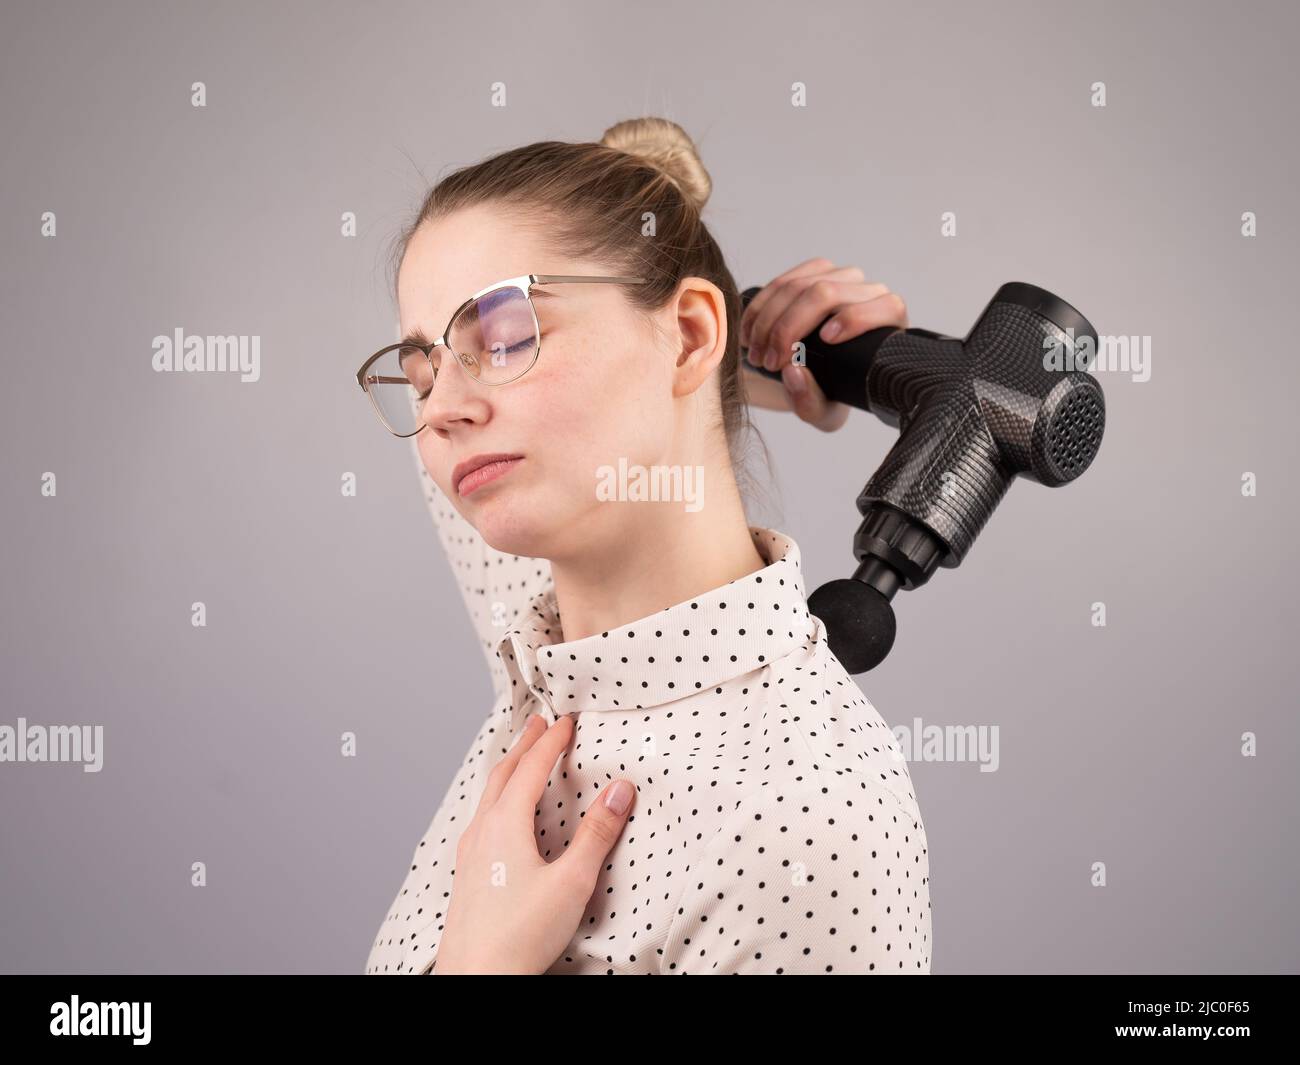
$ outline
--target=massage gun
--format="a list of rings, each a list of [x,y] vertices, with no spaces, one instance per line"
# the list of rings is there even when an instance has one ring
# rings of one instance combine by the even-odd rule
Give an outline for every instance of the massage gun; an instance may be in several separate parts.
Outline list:
[[[1077,352],[1096,351],[1097,334],[1078,311],[1051,293],[1024,282],[1002,284],[964,340],[922,329],[883,327],[832,345],[817,336],[825,319],[802,342],[801,360],[828,398],[874,413],[901,434],[855,502],[863,518],[855,536],[854,553],[859,563],[852,578],[832,580],[808,597],[809,610],[823,620],[829,646],[850,673],[870,671],[884,659],[894,643],[896,624],[891,601],[896,592],[924,585],[937,566],[957,567],[1017,474],[1051,487],[1069,483],[1086,470],[1099,450],[1105,419],[1103,391]],[[780,379],[780,373],[751,366],[741,354],[747,369]],[[741,293],[744,306],[762,289],[755,286]]]

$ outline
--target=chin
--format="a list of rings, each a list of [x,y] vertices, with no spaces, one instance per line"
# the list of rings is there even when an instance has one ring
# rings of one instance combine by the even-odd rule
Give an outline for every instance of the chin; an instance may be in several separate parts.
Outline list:
[[[538,514],[536,508],[521,500],[518,493],[484,494],[481,500],[476,496],[462,502],[464,515],[490,547],[500,552],[528,557],[543,557],[543,550],[554,519],[548,514]]]
[[[501,552],[527,557],[552,559],[566,555],[574,549],[574,541],[591,531],[594,516],[592,505],[575,500],[560,486],[539,487],[537,492],[528,491],[521,486],[512,486],[512,491],[503,491],[476,502],[477,493],[463,501],[465,516],[491,548]],[[577,491],[573,485],[564,487]]]

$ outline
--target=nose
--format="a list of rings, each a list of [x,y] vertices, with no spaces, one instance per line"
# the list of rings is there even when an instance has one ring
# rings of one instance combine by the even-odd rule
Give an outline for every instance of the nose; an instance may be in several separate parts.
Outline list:
[[[481,422],[487,418],[488,408],[484,395],[463,367],[457,365],[459,357],[444,346],[440,353],[436,346],[431,353],[431,359],[438,358],[438,371],[420,411],[420,421],[443,437],[457,424]]]

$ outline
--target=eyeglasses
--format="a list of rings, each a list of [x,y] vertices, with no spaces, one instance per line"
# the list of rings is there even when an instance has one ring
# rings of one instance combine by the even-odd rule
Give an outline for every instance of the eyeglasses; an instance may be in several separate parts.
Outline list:
[[[409,438],[424,427],[419,415],[439,372],[441,359],[434,360],[434,348],[445,347],[470,378],[483,385],[498,386],[518,379],[536,363],[540,352],[540,327],[533,299],[533,286],[563,283],[647,283],[648,279],[640,277],[529,274],[499,282],[477,292],[456,309],[441,337],[427,343],[419,333],[370,356],[357,373],[358,384],[367,393],[381,422],[391,434]]]

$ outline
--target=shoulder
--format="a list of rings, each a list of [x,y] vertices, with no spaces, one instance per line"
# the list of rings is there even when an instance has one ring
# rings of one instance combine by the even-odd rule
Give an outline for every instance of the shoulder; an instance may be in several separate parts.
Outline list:
[[[872,781],[863,780],[829,787],[769,788],[741,799],[691,868],[665,946],[663,972],[815,972],[928,971],[930,942],[929,858],[924,826],[915,805]]]
[[[892,795],[904,809],[916,810],[915,791],[903,750],[886,720],[827,646],[819,620],[816,639],[800,650],[772,663],[765,686],[765,714],[771,727],[783,732],[782,749],[787,757],[772,766],[763,793],[779,788],[842,793],[847,799],[854,791],[874,784]],[[834,800],[822,798],[824,805]]]
[[[878,782],[864,778],[828,785],[768,786],[739,800],[707,847],[718,855],[727,852],[743,854],[747,844],[751,849],[763,847],[769,856],[774,850],[785,859],[828,866],[845,858],[877,859],[881,852],[873,844],[886,839],[894,840],[898,849],[919,840],[924,850],[924,825],[916,801]]]

